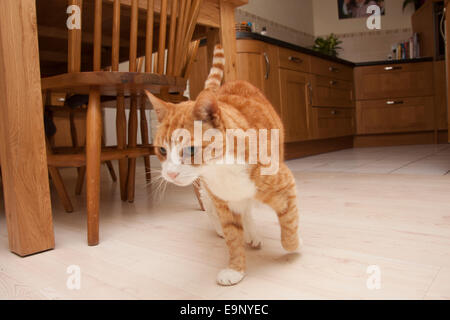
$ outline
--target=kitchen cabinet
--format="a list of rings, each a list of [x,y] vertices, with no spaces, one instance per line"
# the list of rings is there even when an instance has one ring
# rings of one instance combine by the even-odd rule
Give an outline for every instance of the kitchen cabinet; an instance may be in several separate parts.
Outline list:
[[[433,82],[433,62],[406,63],[355,67],[356,116],[357,130],[358,135],[407,133],[435,131],[435,95]]]
[[[237,40],[237,63],[236,67],[237,71],[238,79],[248,81],[261,90],[274,107],[277,112],[281,115],[280,98],[280,86],[278,70],[278,62],[279,60],[277,47],[263,42],[250,40]]]
[[[281,97],[281,116],[285,129],[285,142],[294,142],[306,140],[310,137],[308,122],[309,116],[308,112],[310,105],[308,101],[309,97],[308,93],[310,84],[308,74],[292,70],[284,69],[279,69],[281,89],[280,93]]]
[[[243,39],[237,41],[237,70],[239,79],[247,80],[257,87],[262,90],[279,114],[284,124],[285,130],[285,139],[287,143],[298,142],[315,139],[324,139],[352,135],[354,130],[354,110],[342,110],[342,108],[354,108],[353,97],[353,75],[351,67],[316,57],[300,52],[254,40]]]
[[[316,107],[345,107],[352,108],[353,106],[352,91],[353,93],[353,83],[350,81],[341,80],[329,77],[323,76],[315,75],[311,77],[312,83],[313,92],[312,101],[312,105]]]
[[[398,97],[425,96],[429,96],[434,94],[433,89],[433,69],[432,62],[420,62],[418,63],[388,64],[383,65],[359,67],[355,68],[355,87],[357,100],[378,99]]]
[[[353,80],[353,67],[352,67],[335,62],[323,59],[316,57],[311,57],[311,73],[324,76],[342,80],[351,81]]]
[[[446,83],[446,75],[445,60],[434,61],[434,88],[436,112],[436,122],[437,130],[448,130],[448,125],[447,121],[448,117],[447,112],[447,106]]]
[[[426,97],[411,97],[391,99],[370,100],[362,101],[357,101],[357,130],[358,134],[372,134],[393,133],[423,131],[430,131],[434,130],[434,119],[433,96]]]

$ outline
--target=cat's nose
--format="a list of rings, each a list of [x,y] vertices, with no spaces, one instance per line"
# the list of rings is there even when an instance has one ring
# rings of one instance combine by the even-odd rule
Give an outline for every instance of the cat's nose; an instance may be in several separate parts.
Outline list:
[[[167,172],[167,176],[174,180],[176,179],[179,174],[180,173],[174,172]]]

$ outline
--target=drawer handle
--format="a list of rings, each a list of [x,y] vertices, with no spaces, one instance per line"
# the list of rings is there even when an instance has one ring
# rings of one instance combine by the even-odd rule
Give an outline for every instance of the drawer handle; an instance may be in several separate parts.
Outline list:
[[[333,72],[338,73],[340,70],[338,68],[331,66],[329,68],[330,73],[331,72]]]
[[[332,110],[331,113],[333,115],[337,115],[338,113],[338,111],[336,110]]]
[[[290,57],[289,55],[288,60],[295,63],[302,63],[303,61],[303,60],[297,57],[291,56]]]
[[[387,101],[386,104],[389,105],[395,105],[402,104],[405,102],[402,100],[395,101],[391,100],[389,101]]]
[[[331,83],[329,84],[333,86],[338,84],[338,81],[334,80],[332,80],[328,83]]]
[[[399,66],[386,66],[388,67],[384,67],[385,72],[386,71],[400,70],[403,68]]]
[[[266,70],[265,77],[266,81],[269,77],[270,73],[270,63],[268,55],[265,51],[264,54],[264,55],[266,66]]]

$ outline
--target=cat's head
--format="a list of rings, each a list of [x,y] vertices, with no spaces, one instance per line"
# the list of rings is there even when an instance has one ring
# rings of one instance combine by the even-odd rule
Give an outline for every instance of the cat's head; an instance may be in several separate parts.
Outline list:
[[[201,128],[202,133],[209,132],[215,132],[223,137],[224,127],[218,101],[215,93],[205,89],[198,97],[195,101],[188,101],[177,104],[165,102],[146,91],[148,97],[152,104],[158,118],[160,124],[156,133],[153,143],[156,155],[162,163],[162,177],[168,181],[180,186],[186,186],[191,184],[201,175],[206,163],[211,163],[216,158],[222,156],[214,152],[211,157],[204,159],[205,151],[212,142],[203,141],[202,136],[198,137],[198,129]],[[197,129],[197,135],[194,133]]]

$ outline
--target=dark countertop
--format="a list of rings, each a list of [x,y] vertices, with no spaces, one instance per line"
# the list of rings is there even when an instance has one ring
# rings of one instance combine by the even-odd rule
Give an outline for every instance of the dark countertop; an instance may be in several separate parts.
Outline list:
[[[310,55],[320,58],[339,63],[353,67],[354,63],[346,60],[330,56],[317,52],[311,49],[299,46],[286,42],[273,38],[256,33],[246,32],[236,32],[236,39],[249,39],[262,41],[267,43],[289,49]]]
[[[320,53],[308,48],[303,47],[273,38],[256,33],[246,32],[236,32],[236,39],[246,39],[257,40],[265,42],[274,45],[289,49],[310,55],[327,60],[343,64],[352,67],[369,66],[390,64],[413,63],[431,61],[434,59],[430,57],[419,58],[413,59],[391,60],[360,62],[356,63],[335,57],[333,57]]]
[[[393,60],[377,61],[354,63],[355,67],[364,66],[373,66],[378,65],[393,64],[412,63],[424,62],[429,61],[433,61],[433,57],[422,57],[424,58],[407,59]]]

